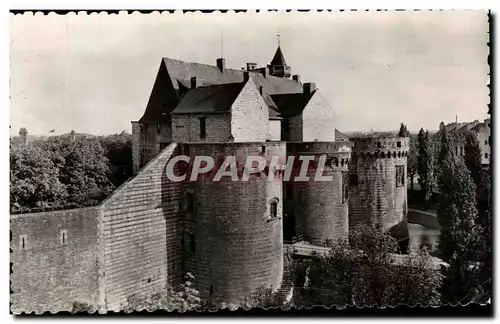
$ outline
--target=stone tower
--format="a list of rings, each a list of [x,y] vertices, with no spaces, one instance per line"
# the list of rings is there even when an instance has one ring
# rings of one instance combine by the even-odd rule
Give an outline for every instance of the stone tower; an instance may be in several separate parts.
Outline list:
[[[349,228],[351,229],[360,224],[364,224],[381,227],[384,232],[389,232],[401,241],[408,237],[407,220],[407,155],[409,147],[409,137],[368,137],[349,138],[352,143],[352,154],[349,166],[348,192],[349,196]]]
[[[286,200],[293,200],[293,212],[295,220],[295,233],[305,241],[315,245],[323,245],[327,242],[335,242],[348,234],[348,207],[346,183],[348,167],[351,150],[349,142],[287,142],[287,154],[298,159],[299,156],[314,156],[314,161],[309,162],[310,181],[294,181],[295,177],[300,174],[300,167],[294,167],[291,181],[285,183],[287,195]],[[331,179],[320,181],[314,177],[322,170],[317,165],[324,166],[322,175]]]
[[[287,65],[283,54],[281,50],[280,46],[279,44],[276,52],[270,64],[269,65],[269,69],[270,75],[271,75],[282,78],[289,78],[291,75],[291,67]]]

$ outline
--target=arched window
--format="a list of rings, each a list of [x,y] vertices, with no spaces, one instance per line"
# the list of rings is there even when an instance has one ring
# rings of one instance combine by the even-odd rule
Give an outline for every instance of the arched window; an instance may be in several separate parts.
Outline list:
[[[274,198],[270,200],[269,205],[269,220],[271,220],[275,219],[279,217],[278,212],[278,206],[279,200],[278,198]]]

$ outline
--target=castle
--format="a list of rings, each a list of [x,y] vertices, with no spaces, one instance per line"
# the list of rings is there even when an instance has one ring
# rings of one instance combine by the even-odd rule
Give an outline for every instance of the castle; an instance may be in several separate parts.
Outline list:
[[[93,305],[100,310],[119,310],[130,296],[151,294],[164,289],[166,285],[178,285],[187,271],[194,272],[198,289],[202,298],[234,303],[263,287],[278,289],[283,281],[284,241],[296,236],[314,245],[321,245],[347,235],[349,229],[361,223],[377,224],[400,239],[406,238],[406,161],[409,144],[407,138],[383,138],[366,136],[340,141],[335,140],[335,112],[314,83],[302,83],[299,75],[292,75],[279,46],[269,65],[259,68],[254,62],[239,70],[226,68],[224,58],[218,58],[214,66],[163,58],[143,116],[132,124],[134,177],[119,188],[97,207],[11,216],[12,282],[12,311],[17,312],[70,309],[74,301]],[[246,183],[223,178],[217,182],[204,180],[171,182],[166,175],[166,164],[180,154],[192,157],[203,155],[221,161],[228,156],[276,156],[284,160],[291,156],[309,156],[315,160],[324,159],[326,166],[322,174],[332,176],[332,181],[314,182],[286,181],[267,181],[258,177]]]

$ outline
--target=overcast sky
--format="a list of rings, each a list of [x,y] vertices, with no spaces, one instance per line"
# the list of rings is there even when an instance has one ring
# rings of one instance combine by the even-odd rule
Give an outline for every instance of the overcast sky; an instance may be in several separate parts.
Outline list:
[[[337,112],[336,128],[342,131],[397,129],[400,122],[404,122],[412,131],[420,128],[437,129],[439,121],[452,122],[457,114],[459,121],[487,118],[488,91],[487,87],[489,67],[487,63],[488,20],[486,11],[457,11],[452,12],[371,12],[228,14],[122,14],[118,15],[96,14],[33,16],[11,16],[11,132],[16,133],[23,125],[32,134],[47,134],[51,128],[60,134],[74,130],[81,133],[106,134],[131,130],[130,121],[139,119],[143,114],[162,57],[166,57],[215,65],[215,59],[221,55],[221,34],[223,34],[223,53],[227,67],[239,69],[247,62],[256,62],[261,66],[270,63],[277,46],[277,33],[281,33],[281,48],[293,74],[300,74],[303,82],[314,81]]]

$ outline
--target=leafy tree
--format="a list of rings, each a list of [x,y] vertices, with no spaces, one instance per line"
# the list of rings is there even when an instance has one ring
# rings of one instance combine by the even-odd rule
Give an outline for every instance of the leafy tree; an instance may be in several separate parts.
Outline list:
[[[59,170],[51,159],[49,154],[43,150],[35,146],[28,145],[11,149],[10,154],[10,168],[11,172],[10,183],[10,202],[12,211],[20,210],[27,211],[26,209],[62,205],[67,197],[67,194],[64,186],[59,180]]]
[[[480,146],[474,133],[469,131],[465,136],[464,154],[464,158],[465,164],[471,173],[472,178],[477,187],[481,187],[483,179],[482,172],[482,164],[481,160],[482,154]]]
[[[410,135],[410,134],[406,126],[406,125],[403,124],[405,123],[401,123],[400,128],[398,135],[400,137],[409,137]]]
[[[134,295],[128,298],[127,303],[123,308],[127,312],[146,310],[150,311],[159,310],[166,310],[171,311],[176,310],[179,312],[193,311],[201,307],[201,300],[199,296],[199,293],[194,287],[195,278],[189,271],[185,276],[185,282],[177,289],[168,288],[164,291],[145,298]]]
[[[98,138],[101,144],[104,149],[104,153],[108,160],[111,173],[110,176],[110,181],[117,187],[119,186],[133,176],[132,153],[132,140],[131,135],[124,132]]]
[[[442,141],[440,155],[443,159],[439,163],[440,167],[439,174],[439,187],[440,191],[437,215],[441,230],[439,248],[441,258],[451,266],[446,274],[443,290],[445,300],[454,303],[461,302],[469,302],[464,298],[470,298],[478,284],[476,264],[477,258],[475,250],[480,239],[478,235],[476,200],[475,194],[476,188],[469,171],[462,159],[456,159],[447,140],[446,131],[441,134]]]
[[[28,132],[26,128],[25,127],[21,127],[23,128],[20,128],[19,132],[19,136],[24,137],[22,136],[27,136],[28,134]]]
[[[383,233],[379,229],[367,226],[363,226],[350,231],[348,240],[342,240],[331,248],[330,252],[324,256],[317,255],[312,259],[307,271],[307,278],[305,286],[301,293],[301,297],[295,300],[296,306],[304,306],[323,305],[327,307],[334,305],[384,306],[401,304],[414,305],[418,304],[429,305],[439,305],[442,275],[432,267],[432,257],[425,251],[419,251],[415,254],[409,255],[406,260],[397,265],[393,253],[398,252],[398,242],[393,238]]]
[[[414,188],[414,178],[418,171],[418,142],[417,137],[411,135],[410,140],[410,144],[407,161],[407,170],[408,176],[410,180],[411,189],[413,190]]]
[[[417,140],[418,142],[418,149],[417,166],[419,178],[418,181],[420,186],[423,199],[426,205],[430,199],[432,193],[433,187],[433,174],[431,146],[430,140],[428,132],[424,132],[423,128],[421,128],[418,134]]]

